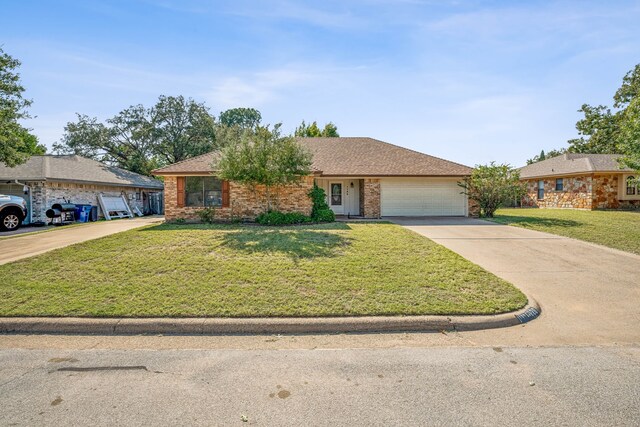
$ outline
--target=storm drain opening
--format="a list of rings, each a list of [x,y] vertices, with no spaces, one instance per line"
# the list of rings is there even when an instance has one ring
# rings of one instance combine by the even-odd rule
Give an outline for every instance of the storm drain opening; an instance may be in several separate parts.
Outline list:
[[[540,315],[540,311],[534,307],[530,307],[522,313],[518,315],[516,315],[516,317],[520,322],[521,323],[526,323],[536,318]]]

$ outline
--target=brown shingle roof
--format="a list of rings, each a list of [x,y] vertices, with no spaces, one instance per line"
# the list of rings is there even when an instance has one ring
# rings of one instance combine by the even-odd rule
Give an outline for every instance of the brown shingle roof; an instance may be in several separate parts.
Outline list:
[[[312,171],[319,172],[324,176],[464,176],[470,174],[472,169],[466,166],[428,155],[371,138],[361,137],[341,137],[337,138],[298,138],[299,142],[313,153]],[[219,152],[214,152],[192,158],[154,171],[155,175],[187,173],[210,173],[213,169],[213,165],[220,157]]]
[[[346,175],[355,176],[460,176],[469,175],[472,169],[466,166],[371,138],[363,137],[342,137],[338,138],[298,138],[299,142],[313,153],[313,164],[316,169],[322,171],[322,175],[333,176],[342,176]]]
[[[42,181],[46,180],[91,183],[113,186],[121,186],[158,189],[163,189],[164,185],[161,181],[113,166],[106,165],[95,160],[76,155],[42,155],[31,157],[24,163],[11,168],[0,162],[0,181],[10,180],[29,181]]]
[[[618,161],[621,155],[613,154],[595,154],[567,153],[562,155],[558,156],[520,168],[520,177],[524,179],[551,176],[592,173],[597,172],[631,171],[631,169],[621,167]]]

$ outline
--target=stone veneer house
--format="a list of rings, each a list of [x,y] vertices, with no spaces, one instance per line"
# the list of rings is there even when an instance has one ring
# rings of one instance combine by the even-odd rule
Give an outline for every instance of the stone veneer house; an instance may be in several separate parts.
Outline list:
[[[132,209],[137,206],[141,212],[149,213],[151,198],[162,194],[164,184],[159,180],[115,167],[106,165],[94,160],[75,155],[43,155],[33,156],[25,163],[12,168],[0,163],[0,193],[20,196],[26,199],[30,215],[24,223],[46,221],[45,211],[53,204],[67,201],[77,204],[87,204],[98,206],[97,195],[112,196],[125,195]],[[98,214],[102,216],[99,207]]]
[[[618,161],[620,155],[604,154],[590,154],[568,153],[520,168],[520,176],[522,181],[526,182],[527,192],[522,201],[522,206],[545,208],[602,209],[627,209],[640,207],[640,189],[636,184],[638,176],[633,170],[621,167]]]
[[[307,194],[315,182],[326,191],[328,204],[337,215],[376,218],[387,216],[464,216],[477,214],[477,210],[461,192],[458,182],[472,171],[469,167],[370,138],[358,137],[341,137],[337,138],[298,138],[298,142],[313,154],[312,175],[303,178],[299,184],[280,189],[277,196],[277,209],[286,212],[295,211],[310,214],[311,202]],[[154,175],[163,176],[165,184],[165,216],[167,220],[183,219],[188,220],[197,219],[197,212],[208,206],[217,208],[216,217],[223,219],[239,218],[252,220],[264,210],[264,204],[259,195],[239,184],[220,180],[216,177],[215,165],[220,158],[220,152],[212,152],[153,171]]]

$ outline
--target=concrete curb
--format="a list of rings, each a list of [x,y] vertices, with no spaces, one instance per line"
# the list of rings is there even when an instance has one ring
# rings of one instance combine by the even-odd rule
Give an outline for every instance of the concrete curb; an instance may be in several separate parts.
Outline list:
[[[419,332],[464,331],[499,328],[520,325],[536,318],[541,312],[540,305],[533,299],[528,297],[528,304],[523,308],[514,312],[496,315],[424,316],[377,316],[355,317],[305,318],[89,318],[67,317],[0,317],[0,333],[41,334],[125,335],[155,334],[198,335],[252,334],[282,334],[396,332]]]

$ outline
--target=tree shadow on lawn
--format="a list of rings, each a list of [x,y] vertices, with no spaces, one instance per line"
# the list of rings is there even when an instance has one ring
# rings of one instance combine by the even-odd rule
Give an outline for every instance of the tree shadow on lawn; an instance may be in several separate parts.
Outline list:
[[[492,219],[499,223],[508,225],[513,224],[521,225],[525,227],[529,225],[535,226],[536,225],[547,227],[575,227],[585,225],[581,221],[553,218],[543,218],[524,216],[502,216],[498,215]]]
[[[269,226],[234,224],[162,224],[157,226],[141,229],[140,232],[176,230],[195,231],[201,230],[220,231],[222,240],[221,247],[247,254],[258,253],[277,253],[284,254],[294,259],[321,257],[332,257],[341,255],[343,250],[350,245],[352,239],[336,232],[337,231],[346,231],[352,229],[347,224],[336,222],[324,224],[309,224],[285,226]]]
[[[332,230],[349,230],[347,225],[320,229],[307,226],[275,227],[244,227],[235,231],[224,234],[222,246],[232,250],[247,253],[277,253],[284,254],[294,259],[322,257],[333,257],[341,255],[344,249],[351,245],[351,239],[340,234],[328,232]]]

